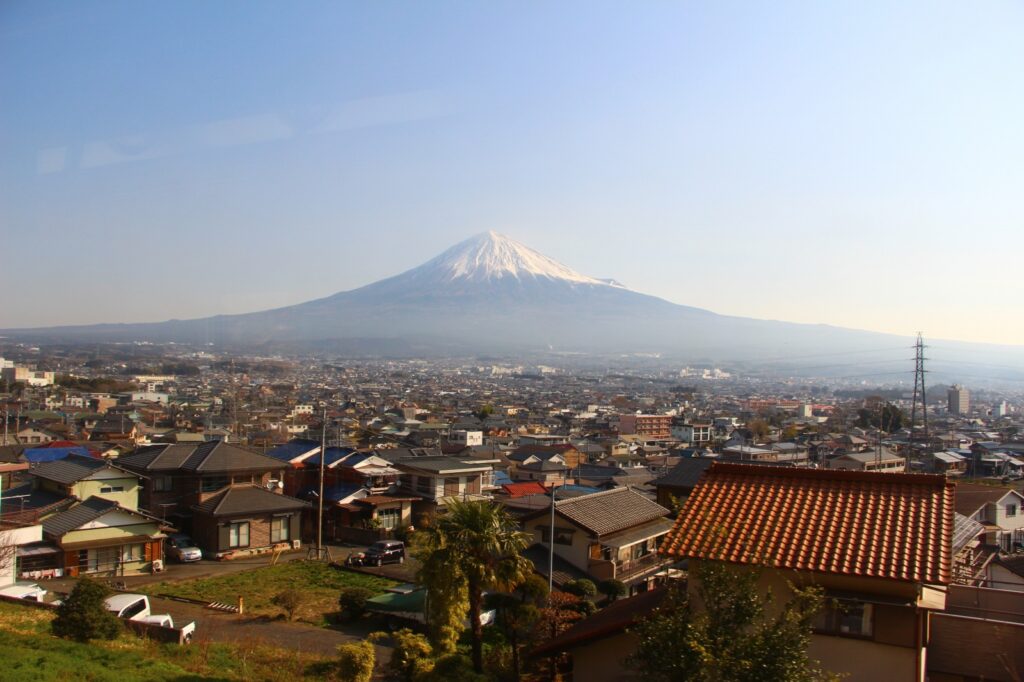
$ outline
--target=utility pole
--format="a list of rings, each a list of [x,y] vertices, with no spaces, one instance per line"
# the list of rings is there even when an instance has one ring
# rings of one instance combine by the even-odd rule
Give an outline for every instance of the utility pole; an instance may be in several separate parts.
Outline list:
[[[327,417],[326,406],[323,411],[322,432],[320,455],[319,478],[318,503],[317,526],[317,560],[321,560],[325,555],[322,536],[324,507],[323,503],[324,499],[324,482],[326,451]]]
[[[549,596],[553,590],[553,569],[554,549],[555,527],[555,500],[557,487],[552,486],[551,493],[550,519],[549,540]]]
[[[925,347],[921,332],[918,332],[915,347],[915,374],[910,426],[909,449],[908,455],[905,461],[905,472],[910,472],[911,457],[913,453],[915,438],[914,430],[917,419],[917,413],[919,402],[920,406],[923,427],[922,432],[922,440],[926,448],[929,442],[926,407],[925,373],[924,364],[924,351]]]

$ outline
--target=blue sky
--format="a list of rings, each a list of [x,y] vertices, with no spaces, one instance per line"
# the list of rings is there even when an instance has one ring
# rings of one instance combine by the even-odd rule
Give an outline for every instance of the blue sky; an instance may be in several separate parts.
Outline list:
[[[402,272],[476,232],[496,229],[590,276],[616,278],[635,290],[728,314],[1001,343],[1024,343],[1020,262],[1024,241],[1024,7],[1016,2],[798,3],[476,3],[8,2],[0,5],[0,284],[6,292],[0,327],[169,319],[263,309],[312,299]]]

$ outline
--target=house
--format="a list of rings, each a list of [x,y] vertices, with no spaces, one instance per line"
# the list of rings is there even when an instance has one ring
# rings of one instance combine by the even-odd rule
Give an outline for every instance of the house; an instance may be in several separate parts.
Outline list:
[[[395,458],[390,461],[400,473],[399,487],[402,494],[415,496],[421,500],[413,505],[414,517],[422,514],[431,515],[443,510],[451,499],[490,499],[493,483],[493,460],[453,457],[441,455],[426,455]]]
[[[310,506],[307,502],[268,490],[258,485],[230,485],[192,507],[194,514],[192,525],[193,539],[208,558],[226,558],[279,546],[298,547],[302,511]]]
[[[930,614],[945,607],[945,588],[951,581],[951,556],[954,521],[954,485],[943,476],[754,466],[715,461],[688,499],[660,551],[671,559],[688,559],[691,569],[706,561],[724,562],[741,570],[757,570],[759,589],[772,592],[778,609],[789,600],[794,585],[818,585],[830,599],[817,621],[808,652],[826,670],[845,675],[845,680],[925,680]],[[699,586],[691,571],[687,592],[693,596]]]
[[[578,572],[596,582],[615,578],[627,584],[633,593],[646,590],[655,575],[671,562],[658,554],[660,543],[673,524],[666,517],[670,511],[630,488],[615,488],[610,490],[559,500],[555,502],[554,554]],[[549,508],[538,510],[523,516],[521,521],[524,531],[533,536],[532,552],[527,553],[539,573],[548,575],[548,558],[551,545],[551,514]]]
[[[714,460],[706,458],[683,458],[672,469],[652,482],[656,490],[656,501],[662,506],[671,509],[686,499]]]
[[[283,477],[287,463],[219,440],[197,444],[163,444],[144,447],[115,460],[116,466],[146,476],[139,506],[160,518],[172,520],[175,526],[191,534],[201,548],[211,556],[265,549],[280,542],[297,540],[301,513],[308,505],[303,501],[283,495]]]
[[[884,472],[905,472],[905,459],[887,449],[883,448],[880,453],[876,451],[850,452],[833,457],[827,461],[827,467],[831,469],[859,471]]]
[[[985,543],[1007,553],[1024,546],[1024,496],[1016,490],[1009,488],[969,483],[960,483],[956,489],[956,512],[982,524],[985,528]]]
[[[60,497],[73,497],[80,501],[95,496],[118,502],[124,509],[138,509],[141,479],[139,475],[116,466],[105,460],[75,455],[66,458],[42,463],[30,470],[35,489],[49,492]]]
[[[967,469],[967,457],[958,453],[950,451],[935,452],[930,454],[930,469],[935,473],[940,473],[952,476],[959,476],[964,474]]]
[[[86,574],[123,575],[143,573],[154,570],[154,561],[162,561],[165,524],[155,517],[136,509],[125,508],[116,501],[93,496],[65,510],[43,519],[42,524],[43,538],[59,551],[48,555],[53,564],[37,563],[34,570],[43,571],[56,569],[69,576],[77,576]]]

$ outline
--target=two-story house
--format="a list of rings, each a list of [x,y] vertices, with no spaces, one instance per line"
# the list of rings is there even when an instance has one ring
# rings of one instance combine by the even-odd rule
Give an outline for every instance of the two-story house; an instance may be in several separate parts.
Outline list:
[[[596,582],[613,579],[627,583],[632,593],[646,589],[653,575],[672,562],[658,554],[660,543],[672,526],[672,522],[666,518],[670,511],[630,488],[615,488],[610,490],[573,497],[554,502],[554,553],[560,563],[566,564],[564,571],[556,569],[555,584],[563,582],[562,578],[587,577]],[[524,531],[533,536],[533,543],[526,554],[540,574],[547,575],[551,548],[551,509],[541,509],[524,516],[521,521]]]
[[[760,590],[771,592],[776,613],[791,598],[793,586],[816,585],[824,589],[827,604],[817,620],[807,654],[825,670],[844,675],[845,680],[925,680],[931,613],[945,608],[947,587],[951,581],[954,517],[954,485],[943,476],[761,466],[716,462],[710,467],[687,500],[661,551],[670,558],[688,560],[691,570],[704,561],[723,562],[738,570],[757,572]],[[693,597],[699,586],[691,571],[687,592]]]
[[[413,505],[413,514],[417,517],[422,514],[432,515],[443,510],[451,499],[490,499],[493,488],[493,470],[494,460],[488,460],[431,455],[396,458],[390,461],[400,473],[400,489],[402,493],[416,496],[421,500]],[[383,456],[386,451],[379,451]]]
[[[1014,489],[1002,487],[968,483],[959,483],[956,488],[956,509],[958,513],[978,522],[985,526],[984,543],[998,548],[1005,553],[1024,547],[1024,495]]]
[[[301,513],[309,504],[282,493],[285,462],[219,440],[197,444],[164,444],[145,447],[115,460],[118,466],[146,477],[139,505],[156,516],[170,520],[179,528],[189,532],[207,556],[218,557],[253,551],[299,540]]]

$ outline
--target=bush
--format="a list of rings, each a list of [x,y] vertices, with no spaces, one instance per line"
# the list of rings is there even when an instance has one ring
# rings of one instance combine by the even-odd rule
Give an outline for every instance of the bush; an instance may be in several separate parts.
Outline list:
[[[374,596],[374,592],[369,589],[361,587],[351,587],[343,589],[340,593],[338,603],[341,611],[350,617],[354,618],[362,616],[366,611],[366,604],[367,600]]]
[[[306,595],[301,591],[294,589],[287,589],[274,596],[271,600],[272,604],[281,608],[285,611],[289,621],[294,620],[296,613],[306,600]]]
[[[83,642],[87,642],[93,639],[115,639],[122,631],[122,625],[116,615],[106,609],[104,600],[110,592],[106,587],[88,578],[81,578],[70,594],[57,609],[57,615],[51,623],[52,632],[57,636]]]
[[[597,593],[597,588],[593,581],[585,578],[568,581],[563,587],[563,591],[584,598],[594,597]]]
[[[614,579],[609,579],[601,582],[597,585],[598,590],[606,597],[609,603],[614,601],[618,598],[624,596],[628,590],[624,582]]]
[[[370,682],[373,676],[375,664],[375,650],[373,644],[368,641],[363,641],[338,645],[337,650],[339,658],[337,667],[339,679],[343,682]]]
[[[393,649],[388,668],[393,678],[408,682],[414,682],[421,679],[434,668],[433,649],[429,641],[424,635],[418,634],[407,628],[403,628],[391,634]],[[387,633],[379,632],[370,635],[370,641],[379,641],[388,637]]]
[[[437,659],[432,671],[420,677],[417,682],[489,682],[488,675],[479,674],[474,671],[472,663],[468,657],[460,654],[449,654]]]

